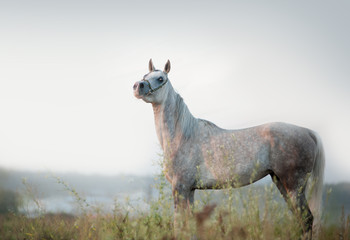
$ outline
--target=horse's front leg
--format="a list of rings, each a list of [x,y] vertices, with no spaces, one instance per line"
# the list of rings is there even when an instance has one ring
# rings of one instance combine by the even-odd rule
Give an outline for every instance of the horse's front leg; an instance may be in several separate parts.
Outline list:
[[[187,231],[181,231],[188,227],[188,218],[191,216],[193,207],[194,197],[194,191],[195,190],[190,187],[180,183],[176,182],[177,183],[173,183],[172,189],[174,200],[174,229],[175,237],[178,237],[180,232],[189,232]]]

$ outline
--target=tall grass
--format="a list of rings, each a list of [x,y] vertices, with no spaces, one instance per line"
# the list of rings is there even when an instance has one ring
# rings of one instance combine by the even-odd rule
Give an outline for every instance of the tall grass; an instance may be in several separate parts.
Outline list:
[[[75,215],[46,213],[44,207],[36,197],[31,187],[24,183],[29,196],[37,204],[38,212],[37,216],[29,216],[25,214],[13,213],[0,216],[0,239],[75,239],[79,240],[94,239],[175,239],[173,219],[174,218],[171,191],[170,187],[163,174],[158,174],[155,186],[159,193],[156,198],[144,200],[149,208],[145,209],[128,204],[120,204],[116,198],[111,212],[104,212],[98,206],[90,204],[76,191],[60,178],[56,180],[63,188],[74,196],[79,214]],[[201,239],[300,239],[301,230],[297,219],[288,209],[284,201],[276,200],[275,196],[280,194],[272,183],[263,189],[252,186],[237,189],[229,188],[225,190],[199,191],[196,194],[193,214],[182,214],[180,229],[177,239],[189,239],[194,236]],[[323,223],[320,229],[319,239],[350,239],[350,217],[343,214],[336,225],[328,225]]]

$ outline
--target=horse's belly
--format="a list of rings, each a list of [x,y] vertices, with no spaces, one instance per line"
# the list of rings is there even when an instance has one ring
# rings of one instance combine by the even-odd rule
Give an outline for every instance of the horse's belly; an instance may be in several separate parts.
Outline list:
[[[229,166],[225,164],[221,165],[219,164],[215,167],[208,165],[206,167],[216,181],[218,185],[224,184],[237,185],[237,186],[246,185],[259,179],[263,177],[267,174],[266,168],[262,167],[257,162],[253,161],[249,161],[248,163],[235,163]]]

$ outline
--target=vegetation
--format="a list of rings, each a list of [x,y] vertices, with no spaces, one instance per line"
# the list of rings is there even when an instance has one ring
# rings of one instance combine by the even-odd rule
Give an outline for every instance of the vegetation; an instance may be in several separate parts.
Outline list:
[[[27,193],[23,195],[22,204],[29,200],[35,202],[38,214],[34,216],[19,212],[17,206],[8,211],[3,211],[0,217],[0,239],[107,239],[175,239],[174,231],[172,199],[170,187],[163,175],[159,175],[154,183],[158,193],[156,198],[145,199],[148,208],[138,208],[129,204],[122,204],[116,199],[114,203],[112,212],[105,212],[96,205],[90,204],[68,184],[59,178],[55,179],[66,191],[73,195],[76,202],[77,215],[47,213],[30,184],[23,182]],[[301,230],[297,219],[290,212],[284,202],[275,197],[279,195],[275,185],[271,185],[245,187],[240,189],[230,189],[219,191],[201,191],[197,192],[193,215],[187,214],[182,214],[177,239],[189,239],[192,235],[200,239],[299,239]],[[346,216],[343,208],[342,214],[334,224],[327,224],[327,216],[323,222],[317,239],[350,239],[350,216]]]

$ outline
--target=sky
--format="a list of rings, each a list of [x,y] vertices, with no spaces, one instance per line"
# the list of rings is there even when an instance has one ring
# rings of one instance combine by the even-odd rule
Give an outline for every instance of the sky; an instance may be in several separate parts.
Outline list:
[[[162,70],[167,60],[171,61],[170,81],[176,90],[183,98],[194,116],[209,120],[223,128],[234,129],[249,127],[268,122],[281,121],[303,126],[317,131],[323,140],[326,156],[325,182],[350,181],[350,153],[349,149],[350,119],[350,3],[345,1],[115,1],[0,1],[0,168],[40,171],[77,172],[87,174],[154,174],[158,169],[157,164],[161,151],[155,131],[152,107],[133,96],[132,85],[148,72],[148,62],[151,57],[156,68]]]

